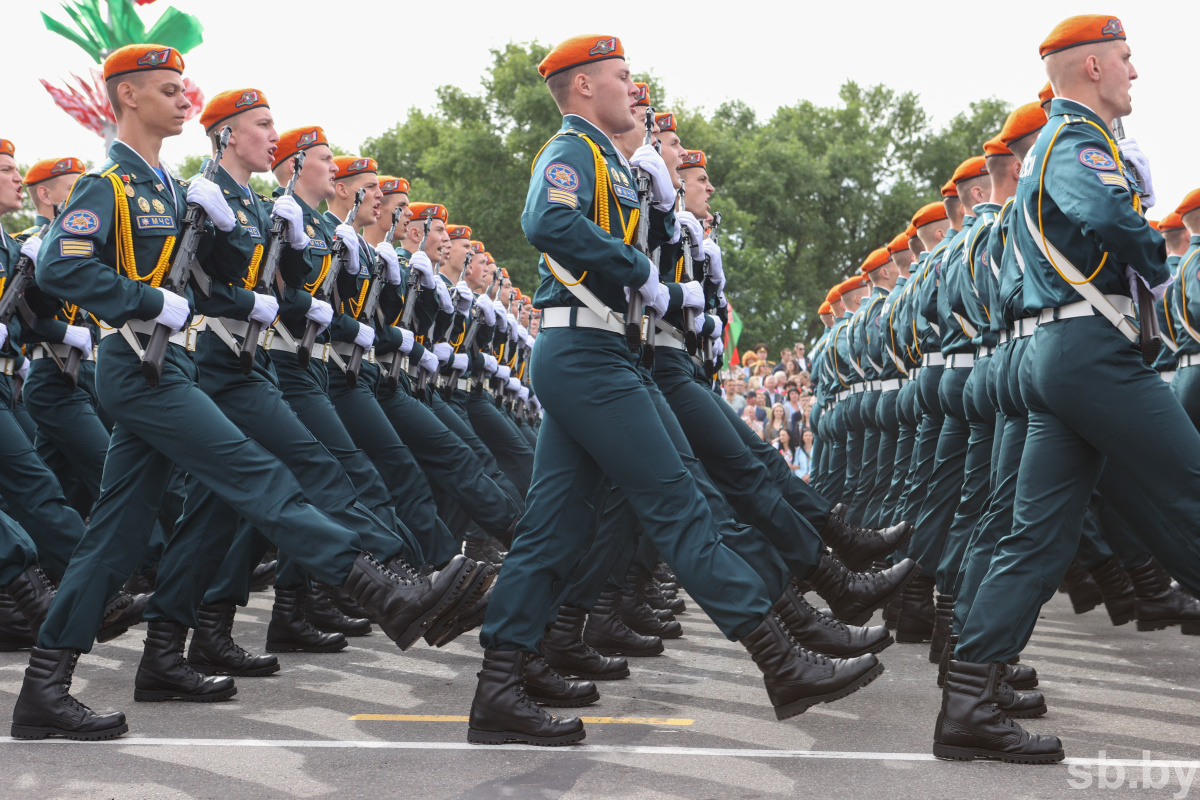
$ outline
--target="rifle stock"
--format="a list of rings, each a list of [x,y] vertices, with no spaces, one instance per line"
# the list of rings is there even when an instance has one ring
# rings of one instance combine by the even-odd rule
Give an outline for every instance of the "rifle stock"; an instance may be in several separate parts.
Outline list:
[[[331,260],[331,265],[325,279],[314,294],[316,298],[327,302],[334,283],[344,261],[349,259],[349,250],[344,241],[339,238],[335,246],[336,252]],[[316,338],[322,328],[318,323],[309,319],[302,339],[297,348],[297,358],[299,366],[303,369],[308,365]],[[359,189],[356,193],[354,203],[343,224],[350,224],[355,220],[360,206],[365,196],[365,189]]]

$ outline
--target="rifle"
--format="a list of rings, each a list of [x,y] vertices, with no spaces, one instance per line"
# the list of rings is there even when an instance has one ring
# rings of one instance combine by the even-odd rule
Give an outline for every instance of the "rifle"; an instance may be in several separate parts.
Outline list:
[[[477,308],[473,306],[469,313],[471,321],[464,334],[464,338],[460,346],[461,352],[469,354],[469,349],[473,344],[478,327],[479,313]],[[444,399],[448,401],[451,399],[453,390],[461,376],[459,371],[452,368],[449,375],[441,377],[441,385]],[[470,263],[474,255],[473,251],[467,254],[460,277],[459,283],[465,282],[465,276]],[[456,310],[447,333],[452,333],[455,324],[460,316]]]
[[[473,346],[479,330],[482,325],[482,315],[477,305],[472,309],[471,316],[471,322],[465,335],[462,345],[462,351],[469,355],[471,347]],[[498,269],[493,272],[493,280],[491,286],[484,292],[485,296],[489,296],[493,290],[499,283],[500,273]],[[459,377],[456,372],[452,382],[456,383]]]
[[[360,320],[370,320],[374,318],[385,276],[386,264],[376,248],[375,269],[371,278],[372,284],[356,318]],[[362,357],[366,350],[356,343],[347,362],[345,375],[348,388],[352,389],[356,387]],[[390,228],[379,247],[392,247],[396,227],[404,210],[398,206],[393,211]]]
[[[277,216],[272,223],[266,258],[260,270],[255,292],[266,293],[271,291],[282,253],[285,221]],[[248,377],[252,374],[256,351],[263,324],[255,320],[250,320],[247,327],[247,333],[239,354],[240,366],[243,373]],[[285,189],[284,196],[292,196],[306,157],[305,151],[300,151],[293,158],[293,173]]]
[[[644,333],[649,353],[643,356],[644,360],[653,361],[653,338],[654,324],[652,319],[644,332],[643,328],[644,305],[643,300],[637,291],[630,288],[629,302],[626,316],[625,335],[627,346],[630,352],[636,353],[642,344]],[[637,236],[637,248],[648,256],[649,213],[650,199],[650,176],[638,168],[636,172],[640,209]],[[645,114],[645,128],[644,145],[653,144],[652,130],[654,123],[654,107],[647,107]]]
[[[27,288],[34,283],[34,261],[22,253],[4,287],[4,292],[0,299],[0,325],[7,326],[18,312],[27,325],[32,328],[36,323],[36,318],[32,310],[25,301],[24,293]],[[14,374],[11,401],[14,409],[20,395],[22,381]],[[37,234],[40,239],[47,234],[53,220],[42,227]],[[19,351],[14,345],[14,350]]]
[[[1162,349],[1163,344],[1156,311],[1153,293],[1139,277],[1135,282],[1140,334],[1139,342],[1143,363],[1148,366],[1153,364]],[[1112,130],[1117,140],[1126,139],[1122,117],[1112,120]],[[1142,177],[1132,165],[1130,169],[1136,178],[1139,185],[1142,184]]]
[[[196,259],[196,254],[208,215],[198,204],[188,203],[183,222],[183,232],[172,265],[160,287],[184,297],[189,278],[194,278],[201,293],[207,298],[212,281],[201,269]],[[160,382],[167,344],[173,332],[168,326],[158,323],[154,328],[141,360],[142,371],[148,386],[156,389]],[[202,176],[211,181],[216,175],[219,164],[232,132],[230,126],[224,126],[218,138],[214,155],[203,170]]]
[[[713,339],[705,335],[701,344],[705,373],[711,376],[716,370]],[[713,221],[710,231],[710,239],[715,245],[718,241],[719,229],[722,219],[722,213],[718,211],[713,213]],[[704,262],[704,279],[708,280],[708,263],[707,258]]]
[[[332,295],[336,279],[344,263],[349,260],[349,249],[344,240],[340,238],[334,243],[330,267],[324,280],[314,293],[314,298],[327,302]],[[311,357],[311,352],[320,328],[317,322],[309,320],[304,335],[297,349],[297,360],[301,369],[305,369]],[[360,189],[356,192],[353,205],[343,223],[349,225],[355,220],[360,206],[365,196],[365,189]]]
[[[400,322],[400,327],[404,328],[415,334],[414,323],[421,287],[418,274],[415,270],[410,269],[403,313]],[[387,378],[388,392],[393,395],[398,388],[400,374],[403,370],[403,364],[404,356],[397,350],[392,361]],[[423,225],[423,235],[418,247],[418,252],[426,252],[427,238],[431,228],[432,218],[425,218]]]
[[[696,313],[694,309],[683,307],[682,313],[685,347],[689,355],[695,355],[698,348],[698,339],[695,330],[695,323]],[[689,230],[681,225],[681,242],[683,250],[683,281],[693,281],[694,264],[691,249],[691,235]],[[681,178],[678,196],[681,209],[686,210],[686,192],[685,181]]]

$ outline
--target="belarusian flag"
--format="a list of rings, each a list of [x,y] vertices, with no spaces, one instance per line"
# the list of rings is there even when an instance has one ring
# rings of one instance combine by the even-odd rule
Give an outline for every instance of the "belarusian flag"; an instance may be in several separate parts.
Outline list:
[[[725,351],[728,355],[728,365],[733,366],[738,366],[740,362],[737,346],[743,327],[742,319],[733,309],[731,304],[727,300],[727,308],[729,323],[726,327],[724,334],[725,342]]]

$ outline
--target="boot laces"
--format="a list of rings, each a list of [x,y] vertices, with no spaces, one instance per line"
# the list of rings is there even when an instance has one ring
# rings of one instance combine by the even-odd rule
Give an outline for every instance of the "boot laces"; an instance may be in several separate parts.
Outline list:
[[[408,573],[403,574],[390,568],[390,566],[382,564],[371,556],[367,556],[370,563],[381,571],[387,577],[404,586],[414,586],[414,582],[408,575],[408,574],[416,575],[416,571],[400,555],[391,560],[390,564],[395,564]]]
[[[61,690],[62,696],[61,700],[67,707],[73,710],[80,710],[91,712],[90,708],[76,698],[70,693],[71,683],[71,677],[76,666],[79,657],[79,653],[72,653],[69,659],[65,677],[59,684]]]
[[[35,564],[33,570],[34,574],[45,590],[50,593],[54,593],[56,589],[54,585],[40,566]]]
[[[824,613],[812,605],[801,595],[796,594],[801,604],[810,611],[812,615],[820,624],[833,630],[844,631],[848,630],[846,624]]]
[[[781,629],[792,646],[793,653],[805,663],[823,666],[829,664],[829,659],[825,655],[818,653],[803,646],[797,641],[788,627],[779,619]]]

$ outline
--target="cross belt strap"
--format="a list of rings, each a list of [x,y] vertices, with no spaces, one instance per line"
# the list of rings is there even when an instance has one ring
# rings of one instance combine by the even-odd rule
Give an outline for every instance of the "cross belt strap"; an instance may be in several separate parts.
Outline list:
[[[1182,369],[1196,366],[1200,366],[1200,354],[1188,354],[1177,357],[1177,369]]]
[[[569,279],[562,284],[592,312],[601,324],[587,326],[606,330],[623,336],[625,328],[625,317],[617,313],[606,305],[578,279],[547,254],[543,254],[547,263],[556,274],[560,272]],[[542,327],[546,326],[545,313],[543,313]],[[555,327],[571,327],[566,325],[559,325]]]

